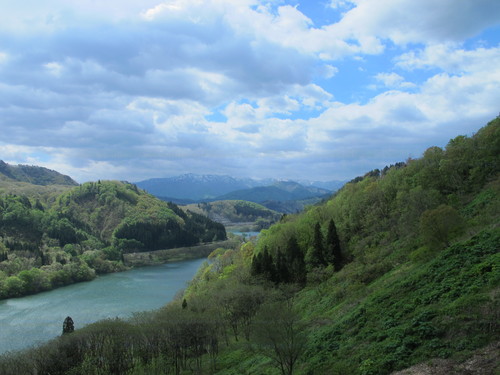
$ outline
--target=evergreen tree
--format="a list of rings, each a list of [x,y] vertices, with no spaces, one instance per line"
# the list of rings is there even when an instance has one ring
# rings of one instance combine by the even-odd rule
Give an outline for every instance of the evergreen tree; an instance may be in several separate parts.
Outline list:
[[[262,252],[253,257],[251,268],[251,274],[255,276],[262,275],[265,279],[273,281],[277,281],[277,274],[272,255],[269,253],[267,245]]]
[[[298,244],[296,239],[293,235],[289,240],[287,244],[286,253],[286,257],[288,268],[290,275],[290,282],[304,283],[306,279],[306,270],[304,258],[304,255]]]
[[[324,258],[324,241],[319,222],[315,223],[314,231],[313,246],[309,250],[307,256],[307,261],[308,265],[313,269],[327,264]]]
[[[272,255],[269,252],[267,247],[264,247],[264,250],[262,254],[262,273],[266,279],[273,281],[276,281],[276,271]]]
[[[256,276],[262,274],[262,253],[257,253],[259,254],[254,255],[252,259],[251,268],[251,275]]]
[[[74,330],[74,323],[71,317],[67,316],[69,317],[66,317],[63,323],[63,334],[65,334],[72,333]]]
[[[325,258],[328,263],[333,264],[335,272],[342,268],[343,259],[341,251],[340,242],[338,236],[336,227],[332,218],[329,223],[327,236],[326,241],[327,241]]]
[[[277,253],[275,265],[276,271],[276,282],[279,283],[286,283],[290,282],[290,273],[287,265],[287,261],[286,256],[282,251],[278,251]]]

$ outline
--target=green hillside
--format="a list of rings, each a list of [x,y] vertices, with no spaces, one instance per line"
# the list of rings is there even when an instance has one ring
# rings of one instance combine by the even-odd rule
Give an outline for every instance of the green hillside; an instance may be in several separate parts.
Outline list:
[[[282,214],[267,208],[257,203],[239,200],[226,200],[222,201],[208,202],[192,204],[185,206],[187,210],[204,215],[215,221],[222,223],[227,228],[235,228],[259,231],[259,230],[267,228],[272,224],[276,222],[281,218]]]
[[[26,166],[19,165],[15,166],[10,165],[0,160],[0,195],[11,194],[26,196],[34,200],[38,200],[45,204],[49,204],[53,203],[59,194],[72,188],[78,184],[69,177],[48,169],[40,167]]]
[[[26,182],[35,185],[47,186],[48,185],[62,185],[75,186],[79,184],[73,180],[73,179],[56,171],[48,169],[43,167],[23,165],[10,165],[0,160],[0,176],[18,182]]]
[[[329,190],[319,188],[312,186],[307,187],[292,181],[279,181],[270,186],[260,186],[231,192],[218,197],[217,200],[240,200],[258,203],[266,207],[271,210],[282,213],[296,213],[302,210],[308,205],[315,204],[319,202],[332,194]]]
[[[124,270],[123,254],[128,253],[189,246],[225,239],[226,235],[224,227],[198,214],[183,211],[173,204],[164,202],[130,184],[114,181],[87,183],[63,192],[52,203],[45,203],[36,198],[30,198],[24,195],[0,194],[0,299],[34,293],[70,283],[93,279],[95,274]]]
[[[159,310],[139,315],[128,321],[114,320],[99,322],[55,340],[39,348],[0,357],[0,373],[89,374],[170,374],[365,375],[390,374],[417,364],[434,368],[432,374],[494,374],[499,372],[498,339],[499,335],[500,231],[500,121],[498,117],[471,137],[460,136],[451,140],[445,148],[431,147],[420,158],[373,171],[347,184],[328,201],[295,215],[289,215],[262,233],[257,243],[247,242],[234,249],[216,249],[199,271],[182,297]]]

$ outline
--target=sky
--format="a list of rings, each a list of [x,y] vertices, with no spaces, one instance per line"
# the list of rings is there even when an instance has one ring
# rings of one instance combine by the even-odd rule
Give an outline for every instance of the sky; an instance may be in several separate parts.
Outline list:
[[[496,0],[174,0],[0,0],[0,159],[12,164],[40,165],[69,175],[80,182],[110,179],[133,181],[191,173],[228,175],[240,177],[320,180],[347,180],[377,168],[418,157],[430,146],[445,147],[449,140],[459,135],[470,136],[500,114],[500,1]]]

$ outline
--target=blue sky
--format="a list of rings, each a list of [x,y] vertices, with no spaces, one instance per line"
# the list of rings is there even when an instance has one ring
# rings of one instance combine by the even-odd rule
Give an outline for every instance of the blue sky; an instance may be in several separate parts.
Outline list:
[[[80,182],[101,179],[139,180],[187,173],[226,174],[240,177],[324,180],[345,180],[411,157],[419,157],[429,146],[445,146],[449,139],[462,134],[471,135],[500,113],[500,0],[321,0],[317,1],[199,0],[106,0],[26,0],[19,2],[0,0],[0,159],[10,163],[40,165],[66,173]]]

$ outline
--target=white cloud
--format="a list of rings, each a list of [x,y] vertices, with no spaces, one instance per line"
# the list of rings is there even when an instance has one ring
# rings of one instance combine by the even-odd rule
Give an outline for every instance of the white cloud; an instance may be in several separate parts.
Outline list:
[[[375,77],[376,80],[382,82],[385,86],[392,87],[396,87],[400,85],[404,80],[404,78],[396,73],[378,73]]]
[[[339,71],[335,66],[330,65],[326,64],[328,65],[324,65],[321,70],[322,72],[322,76],[325,78],[331,78],[335,76]]]
[[[409,70],[435,68],[439,68],[451,74],[461,74],[473,72],[478,72],[491,71],[491,63],[494,61],[500,61],[500,47],[488,48],[479,48],[472,50],[467,50],[448,44],[435,44],[428,46],[424,49],[408,52],[397,58],[396,65],[401,68]]]
[[[349,34],[358,39],[371,36],[384,39],[391,39],[395,44],[418,43],[426,43],[449,41],[461,41],[476,34],[486,27],[500,24],[500,2],[493,0],[442,0],[438,1],[432,0],[379,0],[375,1],[355,0],[357,7],[349,11],[335,28],[345,35]]]
[[[348,0],[331,0],[329,6],[335,9],[341,8],[345,8],[354,4],[354,1]]]
[[[382,83],[385,87],[390,88],[397,88],[404,89],[413,88],[417,86],[410,82],[406,82],[403,77],[396,73],[392,72],[393,73],[379,73],[374,77],[376,81]]]
[[[9,135],[9,142],[0,148],[10,158],[56,168],[79,179],[150,177],[165,173],[206,172],[248,173],[248,169],[271,175],[313,174],[319,178],[345,178],[383,163],[404,159],[411,153],[418,153],[435,141],[443,142],[461,130],[468,132],[499,110],[500,70],[493,63],[500,59],[499,47],[465,49],[460,42],[498,20],[497,1],[478,0],[444,1],[382,0],[333,0],[325,11],[336,12],[337,23],[318,27],[313,13],[304,14],[284,1],[232,0],[202,0],[146,1],[48,0],[44,2],[29,0],[21,7],[9,2],[0,16],[0,132]],[[363,91],[374,81],[378,92],[369,92],[362,102],[334,102],[333,89],[337,96],[346,88]],[[374,66],[368,54],[377,54],[382,66]],[[454,122],[460,129],[450,127]]]

